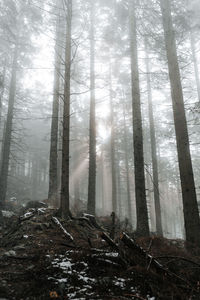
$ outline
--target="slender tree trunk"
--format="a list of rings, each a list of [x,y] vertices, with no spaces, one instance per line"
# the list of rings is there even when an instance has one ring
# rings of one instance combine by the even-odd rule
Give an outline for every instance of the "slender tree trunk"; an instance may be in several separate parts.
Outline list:
[[[146,197],[145,184],[144,165],[143,142],[142,118],[141,113],[140,93],[139,80],[138,60],[137,47],[136,21],[135,8],[135,0],[129,0],[129,5],[130,35],[131,57],[131,64],[132,86],[132,96],[133,118],[133,131],[134,153],[135,177],[135,190],[136,200],[137,222],[137,231],[139,235],[148,236],[149,234],[148,214],[147,209]]]
[[[3,70],[1,82],[0,95],[0,128],[1,130],[2,120],[2,103],[4,95],[5,87],[5,82],[6,72],[7,60],[7,56],[4,61],[4,65]]]
[[[116,177],[116,167],[115,148],[115,139],[114,120],[113,101],[112,81],[112,69],[111,60],[110,62],[109,74],[110,90],[110,117],[111,135],[111,165],[112,183],[112,211],[116,213],[117,213],[117,196]]]
[[[192,31],[190,31],[190,40],[192,53],[192,57],[194,66],[195,77],[197,88],[198,100],[200,104],[200,80],[198,66],[196,52],[195,46],[195,42],[194,35]]]
[[[121,174],[120,170],[119,155],[117,151],[117,173],[116,171],[117,177],[117,194],[118,210],[119,218],[121,221],[122,213],[122,206],[121,191]]]
[[[59,106],[59,99],[60,81],[60,77],[61,53],[61,48],[59,44],[61,43],[60,32],[61,28],[60,27],[60,15],[57,16],[56,29],[56,33],[55,56],[55,64],[54,77],[53,100],[52,114],[51,129],[50,154],[49,178],[49,187],[48,198],[53,200],[55,197],[55,201],[57,199],[58,195],[58,128]],[[59,3],[59,1],[57,1],[57,6]]]
[[[147,80],[148,103],[149,122],[150,126],[150,130],[151,150],[152,163],[153,175],[153,184],[154,196],[155,208],[156,224],[156,228],[157,234],[161,236],[163,235],[162,226],[161,212],[160,199],[159,185],[158,174],[157,152],[156,141],[155,129],[154,120],[153,109],[152,98],[151,81],[150,74],[149,59],[147,45],[147,40],[145,39],[146,64]]]
[[[31,176],[31,200],[36,201],[34,200],[38,200],[38,187],[39,189],[38,182],[38,177],[39,173],[38,166],[38,159],[35,153],[32,159],[32,163]]]
[[[2,209],[5,205],[6,194],[7,190],[8,172],[9,167],[10,151],[11,146],[12,130],[13,122],[14,108],[16,89],[16,79],[17,65],[18,51],[18,47],[17,42],[14,51],[11,79],[10,86],[9,94],[7,118],[5,128],[5,133],[4,140],[2,146],[2,153],[0,175],[0,206]]]
[[[123,138],[124,142],[125,156],[125,165],[126,181],[127,199],[128,217],[131,224],[132,224],[132,210],[131,201],[130,184],[130,176],[129,167],[128,152],[129,154],[128,147],[128,141],[127,134],[126,121],[125,110],[125,106],[123,102],[123,121],[124,133]]]
[[[75,150],[74,148],[73,163],[73,171],[75,175],[73,179],[74,193],[75,207],[79,208],[77,207],[80,205],[78,205],[80,198],[80,180],[81,174],[77,174],[77,171],[79,167],[81,162],[80,155],[79,145],[74,145]],[[75,129],[74,133],[75,137],[78,137],[78,125],[76,120],[75,118],[74,125]]]
[[[62,149],[62,163],[61,186],[61,200],[60,207],[62,216],[69,216],[70,211],[69,210],[69,172],[69,163],[70,155],[69,151],[70,139],[70,89],[71,67],[71,34],[72,12],[72,0],[67,0],[66,2],[67,6],[66,33],[65,56],[65,62],[64,91],[64,95],[63,122],[63,126]]]
[[[90,126],[89,133],[89,167],[88,190],[88,200],[87,209],[88,213],[93,214],[95,214],[96,200],[96,127],[95,104],[95,53],[94,30],[94,18],[95,10],[94,5],[95,5],[93,0],[91,0],[90,27],[90,88],[91,92],[90,97],[90,123],[89,128]]]
[[[182,191],[183,201],[184,218],[186,234],[186,241],[196,243],[200,245],[200,221],[195,187],[193,171],[190,152],[187,124],[184,106],[183,95],[178,62],[175,38],[172,21],[170,0],[160,0],[160,2],[162,13],[166,49],[171,87],[172,98],[174,118],[175,127],[177,144],[178,158]]]

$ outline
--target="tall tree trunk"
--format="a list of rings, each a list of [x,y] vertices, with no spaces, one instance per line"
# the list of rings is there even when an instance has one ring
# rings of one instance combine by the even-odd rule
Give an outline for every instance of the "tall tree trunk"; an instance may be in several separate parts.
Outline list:
[[[124,131],[123,138],[125,154],[125,167],[126,181],[127,199],[128,216],[131,226],[133,221],[132,218],[132,211],[131,200],[130,183],[130,176],[129,167],[128,152],[129,154],[128,147],[128,141],[127,134],[126,121],[125,110],[125,106],[123,102],[123,123]]]
[[[171,88],[172,100],[174,117],[177,145],[178,156],[183,202],[184,218],[186,234],[186,241],[196,243],[200,245],[200,221],[195,187],[193,171],[191,159],[187,124],[184,106],[183,95],[178,62],[175,38],[172,21],[171,10],[171,5],[170,0],[160,0],[160,2],[162,13],[164,31],[169,73]]]
[[[50,153],[49,178],[49,187],[48,198],[53,200],[55,197],[55,201],[58,196],[58,128],[59,106],[59,99],[60,81],[60,77],[61,55],[61,51],[60,42],[61,44],[60,32],[61,28],[60,27],[60,15],[57,16],[56,29],[56,33],[55,56],[55,62],[54,77],[53,100],[52,114],[51,129]],[[57,1],[57,6],[59,3],[59,1]]]
[[[2,209],[5,205],[6,194],[7,190],[8,172],[9,167],[10,151],[11,146],[12,130],[13,122],[14,108],[16,89],[16,79],[17,67],[18,49],[18,45],[17,42],[14,51],[11,79],[10,86],[9,94],[7,118],[5,128],[5,134],[2,146],[2,153],[0,175],[0,206]]]
[[[4,95],[5,87],[5,80],[6,74],[7,60],[7,56],[4,61],[4,65],[2,74],[1,79],[0,95],[0,129],[1,131],[2,121],[2,103]]]
[[[153,182],[154,198],[155,208],[156,224],[156,228],[157,234],[161,236],[163,235],[162,226],[161,214],[160,197],[159,187],[158,172],[157,154],[156,139],[155,131],[154,118],[153,111],[152,96],[151,81],[150,74],[149,59],[147,45],[147,40],[145,39],[146,64],[147,80],[148,103],[149,123],[150,127],[150,131],[151,151],[152,162],[153,176]]]
[[[38,178],[39,174],[38,163],[38,158],[36,154],[34,154],[32,158],[32,162],[31,177],[31,200],[38,200],[38,190],[39,186],[38,185],[39,181]]]
[[[122,206],[121,191],[121,176],[120,163],[119,154],[117,151],[116,155],[117,153],[117,164],[116,168],[117,168],[116,172],[117,176],[117,196],[118,210],[119,218],[121,221],[122,213]]]
[[[115,148],[115,139],[114,120],[113,102],[112,77],[112,67],[111,62],[110,60],[109,74],[110,92],[110,117],[111,135],[111,145],[110,143],[111,149],[111,167],[112,185],[112,211],[116,213],[117,213],[117,196],[116,177],[116,167]]]
[[[148,236],[149,234],[148,214],[147,209],[146,197],[145,184],[144,165],[143,142],[142,118],[141,113],[140,93],[139,80],[138,60],[137,47],[136,19],[135,8],[135,0],[129,0],[129,9],[130,31],[131,60],[132,89],[133,125],[134,158],[135,174],[135,192],[136,200],[137,222],[137,231],[139,235]]]
[[[95,214],[96,200],[96,127],[95,104],[95,53],[94,30],[94,18],[95,10],[94,5],[95,5],[93,0],[91,0],[90,25],[90,92],[91,90],[90,99],[90,114],[89,137],[89,167],[88,190],[88,200],[87,209],[88,213],[93,214]]]
[[[192,53],[192,57],[194,66],[195,77],[197,88],[198,100],[200,104],[200,82],[198,66],[196,53],[195,44],[195,40],[194,35],[192,31],[190,31],[190,40]]]
[[[61,186],[61,199],[60,208],[62,216],[68,216],[70,212],[69,207],[70,202],[69,199],[69,163],[70,155],[69,151],[70,139],[70,89],[71,67],[71,36],[72,14],[72,0],[67,0],[66,3],[67,7],[66,32],[65,57],[65,65],[64,88],[64,96],[63,121],[63,125],[62,148],[62,163]]]

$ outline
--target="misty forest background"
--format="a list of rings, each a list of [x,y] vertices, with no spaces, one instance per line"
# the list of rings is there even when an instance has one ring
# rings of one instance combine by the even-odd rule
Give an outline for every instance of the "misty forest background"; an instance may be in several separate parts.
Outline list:
[[[40,200],[49,199],[49,204],[60,209],[67,215],[70,209],[72,213],[83,211],[100,216],[110,215],[113,210],[121,221],[128,219],[133,228],[144,235],[154,232],[169,238],[184,238],[192,242],[200,242],[200,226],[198,206],[200,202],[200,81],[199,77],[200,61],[200,42],[199,38],[200,22],[200,5],[198,0],[189,1],[185,0],[104,0],[89,1],[73,0],[2,0],[0,6],[0,139],[1,152],[0,173],[0,201],[2,210],[14,201],[20,206],[31,200]]]

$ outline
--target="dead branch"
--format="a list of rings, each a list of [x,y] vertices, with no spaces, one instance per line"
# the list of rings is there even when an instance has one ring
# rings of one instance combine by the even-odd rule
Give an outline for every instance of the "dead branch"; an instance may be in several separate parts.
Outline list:
[[[100,235],[103,240],[105,240],[108,244],[108,245],[117,250],[119,250],[119,247],[118,246],[106,233],[102,232],[101,235]]]
[[[200,267],[200,264],[196,262],[191,260],[184,257],[176,256],[158,256],[154,258],[157,259],[172,259],[173,261],[176,260],[182,260],[195,265],[199,267]]]
[[[60,222],[56,217],[52,217],[52,222],[53,220],[54,224],[58,225],[58,226],[67,237],[73,242],[74,242],[74,240],[70,233],[67,232],[65,228],[64,228]]]

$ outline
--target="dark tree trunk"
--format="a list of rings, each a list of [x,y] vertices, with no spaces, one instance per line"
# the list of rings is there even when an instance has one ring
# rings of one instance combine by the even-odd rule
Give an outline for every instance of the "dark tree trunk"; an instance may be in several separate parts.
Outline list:
[[[112,183],[112,211],[116,213],[117,213],[117,197],[116,176],[116,168],[115,149],[115,139],[114,120],[113,101],[112,81],[112,70],[111,61],[110,63],[109,73],[110,91],[110,117],[111,135],[111,165]]]
[[[142,118],[141,113],[140,93],[139,80],[138,60],[137,47],[136,21],[135,8],[135,0],[130,0],[129,3],[130,35],[131,57],[132,92],[132,96],[133,118],[133,131],[134,153],[135,179],[135,192],[136,200],[137,222],[137,231],[139,235],[148,236],[149,234],[148,214],[147,209],[146,197],[145,184],[144,165],[143,142]]]
[[[149,121],[150,128],[150,132],[151,150],[152,163],[153,175],[153,182],[154,198],[155,208],[156,224],[156,228],[157,234],[161,236],[163,235],[162,226],[161,214],[160,197],[159,189],[158,170],[157,155],[156,140],[155,129],[154,120],[153,109],[152,98],[151,81],[150,74],[149,59],[147,45],[147,41],[145,38],[146,63],[147,81],[148,105]]]
[[[90,99],[90,113],[89,136],[89,167],[88,190],[88,200],[87,209],[88,213],[93,214],[95,214],[96,200],[96,127],[95,104],[95,53],[94,30],[94,13],[95,15],[94,8],[94,2],[93,0],[91,1],[90,26],[90,88],[91,92]]]
[[[166,49],[171,87],[172,100],[176,135],[178,156],[180,175],[182,191],[183,202],[184,218],[186,234],[186,241],[196,243],[200,245],[200,221],[195,187],[193,171],[190,152],[187,124],[184,106],[183,95],[178,62],[175,38],[173,26],[172,22],[171,9],[171,1],[167,0],[160,0],[160,2],[162,13]]]
[[[55,56],[55,64],[54,77],[53,100],[52,114],[51,129],[50,154],[49,177],[49,188],[48,197],[51,203],[51,200],[55,202],[57,200],[58,194],[58,128],[59,106],[59,99],[60,81],[60,77],[61,53],[61,49],[60,45],[61,41],[60,32],[61,28],[60,27],[60,15],[57,16],[56,29],[56,33]],[[57,1],[58,5],[59,1]]]
[[[14,108],[16,89],[16,81],[17,65],[18,51],[18,47],[17,42],[14,51],[11,79],[10,86],[9,94],[7,118],[5,126],[5,134],[2,146],[2,151],[0,175],[0,206],[2,209],[5,205],[6,194],[7,190],[8,172],[9,167],[10,151],[11,146],[12,130],[13,122]]]
[[[65,65],[64,88],[64,96],[63,121],[63,125],[62,148],[62,163],[61,186],[61,199],[60,208],[62,216],[69,216],[70,211],[69,210],[69,203],[70,205],[69,196],[69,163],[70,155],[69,151],[70,141],[70,89],[71,67],[71,34],[72,12],[72,0],[67,0],[66,2],[67,10],[66,15],[67,13],[66,26],[67,26],[66,31],[65,55]]]

